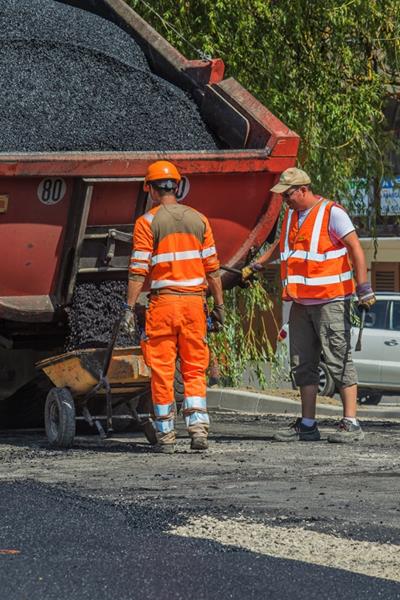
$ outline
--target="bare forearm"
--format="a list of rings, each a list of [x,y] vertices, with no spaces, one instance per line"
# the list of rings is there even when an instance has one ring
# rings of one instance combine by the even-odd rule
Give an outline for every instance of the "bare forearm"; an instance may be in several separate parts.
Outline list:
[[[368,281],[368,276],[367,265],[364,252],[362,248],[359,240],[357,235],[354,231],[349,234],[342,240],[346,247],[348,251],[350,260],[352,264],[355,278],[357,285],[363,284]]]
[[[214,305],[222,305],[224,302],[223,297],[223,293],[222,282],[220,277],[214,277],[207,275],[207,282],[211,293],[214,299]]]
[[[127,303],[130,307],[135,305],[140,294],[142,290],[144,283],[145,282],[141,281],[128,280],[128,284]]]
[[[349,254],[352,265],[354,270],[354,274],[357,285],[364,283],[368,281],[368,275],[367,266],[364,253],[362,248],[353,248],[349,250]]]

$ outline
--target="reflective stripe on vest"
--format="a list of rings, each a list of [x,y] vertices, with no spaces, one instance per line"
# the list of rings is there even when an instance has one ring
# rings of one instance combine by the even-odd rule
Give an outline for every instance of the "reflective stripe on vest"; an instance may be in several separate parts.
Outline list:
[[[187,250],[189,251],[174,252],[164,253],[153,256],[151,260],[152,265],[158,264],[164,262],[169,262],[176,261],[197,259],[201,259],[201,254],[199,250]]]
[[[215,246],[211,246],[211,247],[205,249],[201,252],[201,256],[203,259],[207,258],[216,254],[216,250]]]
[[[323,277],[319,277],[307,278],[302,276],[294,275],[290,275],[282,282],[284,286],[291,284],[301,284],[311,286],[326,285],[338,283],[345,281],[351,280],[353,276],[353,271],[347,271],[347,272],[337,275]]]
[[[345,247],[338,250],[329,251],[325,253],[321,254],[313,252],[309,252],[300,250],[291,251],[280,254],[281,261],[287,260],[289,258],[298,258],[304,260],[312,260],[318,262],[323,262],[327,260],[331,260],[343,256],[348,253]]]
[[[139,269],[143,270],[147,272],[149,271],[149,267],[148,263],[130,262],[130,266],[129,264],[130,269]]]
[[[204,278],[193,278],[195,279],[183,280],[153,280],[151,283],[151,289],[159,289],[165,287],[189,287],[201,285],[205,282]]]
[[[150,259],[151,253],[152,252],[138,251],[133,251],[131,255],[132,260],[133,259],[142,260],[146,260]]]
[[[150,224],[153,221],[154,217],[155,216],[151,213],[149,212],[144,214],[144,219],[146,219]]]

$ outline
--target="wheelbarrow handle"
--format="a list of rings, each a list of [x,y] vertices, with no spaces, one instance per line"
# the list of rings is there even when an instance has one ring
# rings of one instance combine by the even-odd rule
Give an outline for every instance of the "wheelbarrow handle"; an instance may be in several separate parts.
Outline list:
[[[110,364],[117,337],[118,335],[123,315],[117,318],[114,324],[110,341],[107,347],[104,359],[103,367],[102,372],[102,378],[106,377]]]

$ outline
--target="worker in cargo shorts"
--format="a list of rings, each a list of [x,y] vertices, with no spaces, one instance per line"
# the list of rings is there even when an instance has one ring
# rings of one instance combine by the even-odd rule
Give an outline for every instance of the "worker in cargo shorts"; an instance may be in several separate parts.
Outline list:
[[[132,323],[135,305],[147,275],[150,281],[150,303],[146,313],[145,335],[142,341],[142,347],[145,360],[152,372],[151,384],[157,440],[155,450],[164,453],[174,453],[176,438],[174,424],[175,411],[174,382],[177,355],[179,355],[184,386],[183,413],[191,440],[191,450],[206,450],[208,446],[209,419],[206,402],[206,371],[209,361],[209,352],[206,339],[207,331],[205,294],[208,286],[214,299],[214,307],[210,317],[216,327],[222,327],[224,320],[223,291],[219,272],[219,263],[211,229],[207,219],[202,214],[191,208],[177,202],[176,193],[181,176],[174,164],[167,161],[157,161],[149,166],[145,179],[144,190],[149,192],[155,206],[137,220],[134,228],[132,256],[129,271],[127,309],[124,321],[125,329],[129,329]]]
[[[331,442],[351,442],[363,440],[364,434],[356,417],[357,399],[357,376],[351,355],[350,339],[351,331],[350,315],[351,299],[355,290],[360,306],[367,310],[375,303],[375,297],[368,279],[365,257],[353,224],[345,211],[340,205],[314,194],[310,186],[311,180],[305,172],[296,168],[290,168],[283,172],[278,183],[271,191],[281,194],[287,206],[279,239],[254,263],[242,270],[244,279],[263,269],[264,265],[280,257],[283,301],[292,301],[289,322],[291,368],[295,382],[300,388],[302,407],[302,418],[298,418],[287,430],[278,431],[273,438],[279,441],[316,441],[321,438],[315,417],[316,400],[319,380],[318,366],[322,355],[340,393],[343,405],[343,416],[335,433],[327,438]]]

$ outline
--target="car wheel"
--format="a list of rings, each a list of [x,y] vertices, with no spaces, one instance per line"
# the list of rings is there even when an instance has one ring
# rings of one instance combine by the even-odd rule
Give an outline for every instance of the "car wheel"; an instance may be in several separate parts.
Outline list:
[[[383,394],[379,392],[361,392],[360,394],[359,392],[358,400],[359,404],[366,405],[378,405],[380,402],[382,398]]]
[[[321,361],[318,368],[319,372],[319,377],[318,394],[322,396],[328,396],[332,397],[334,395],[336,386],[334,381],[326,365]]]

